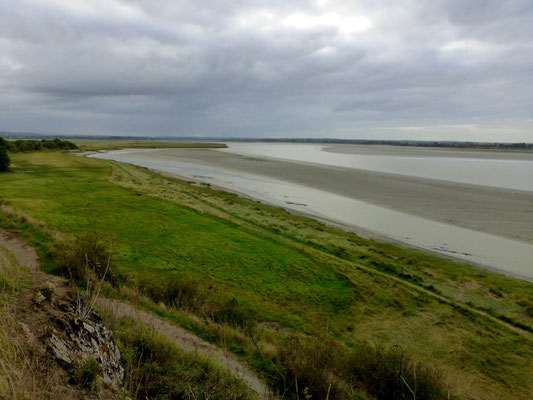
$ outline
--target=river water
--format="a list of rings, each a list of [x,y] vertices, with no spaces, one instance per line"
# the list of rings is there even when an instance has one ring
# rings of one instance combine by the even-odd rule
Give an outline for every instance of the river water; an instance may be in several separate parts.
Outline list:
[[[461,259],[468,262],[528,279],[533,279],[533,243],[504,237],[437,221],[379,206],[351,197],[343,196],[320,189],[255,173],[253,168],[231,168],[226,164],[217,164],[216,157],[206,157],[205,154],[228,153],[244,156],[253,161],[282,159],[295,162],[382,172],[425,178],[525,191],[533,191],[533,159],[528,153],[459,151],[453,150],[403,149],[382,147],[273,143],[238,143],[230,142],[227,149],[195,151],[167,149],[135,150],[121,150],[91,155],[94,157],[126,162],[212,184],[270,203],[344,226],[363,230],[417,247]]]

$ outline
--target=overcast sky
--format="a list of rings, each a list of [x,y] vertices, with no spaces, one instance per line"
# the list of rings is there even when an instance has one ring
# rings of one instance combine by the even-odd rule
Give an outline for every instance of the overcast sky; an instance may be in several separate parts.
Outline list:
[[[311,137],[533,141],[533,0],[401,0],[379,1],[221,0],[217,1],[147,0],[0,0],[0,130],[54,133],[242,137]]]

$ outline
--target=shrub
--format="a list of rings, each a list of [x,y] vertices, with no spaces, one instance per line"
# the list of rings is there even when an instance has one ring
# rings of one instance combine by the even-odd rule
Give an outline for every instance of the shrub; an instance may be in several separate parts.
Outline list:
[[[6,171],[8,168],[11,162],[9,157],[7,153],[7,143],[4,139],[0,137],[0,171]]]
[[[277,354],[274,360],[277,374],[275,385],[278,390],[283,393],[287,392],[298,393],[298,397],[311,396],[318,399],[325,398],[329,395],[330,399],[348,398],[348,393],[337,380],[333,378],[336,365],[342,357],[339,345],[329,339],[324,335],[316,335],[308,338],[301,338],[294,336],[288,337],[279,345]]]
[[[175,272],[168,276],[161,277],[157,275],[140,277],[138,280],[138,287],[141,292],[157,303],[163,303],[169,307],[181,308],[196,311],[202,311],[207,301],[205,293],[208,289],[205,283],[189,274],[182,272]]]
[[[60,271],[64,275],[75,281],[82,283],[93,282],[99,280],[105,280],[115,285],[117,284],[117,276],[113,270],[111,264],[112,254],[109,245],[101,239],[95,231],[75,237],[76,238],[71,242],[60,244],[53,252],[53,256]]]
[[[79,385],[84,388],[89,389],[93,389],[95,384],[98,377],[102,372],[100,364],[93,358],[89,358],[79,362],[73,372],[71,378],[74,383]]]
[[[385,399],[413,399],[413,393],[416,393],[416,399],[422,400],[441,399],[446,397],[440,374],[435,370],[405,358],[401,348],[362,345],[357,347],[346,354],[346,370],[348,374],[348,379],[353,383],[359,381],[369,393],[375,396],[378,400]]]
[[[214,320],[217,322],[223,322],[234,326],[238,326],[244,329],[246,333],[250,333],[254,326],[257,318],[257,315],[255,311],[241,303],[234,297],[224,302],[219,306],[214,315]]]
[[[41,287],[40,291],[47,301],[50,301],[52,298],[55,292],[55,288],[53,284],[51,282],[47,282],[46,284]]]
[[[418,400],[446,399],[446,393],[439,373],[433,369],[405,358],[400,348],[388,348],[376,346],[360,345],[354,348],[347,348],[330,339],[324,334],[316,334],[309,337],[290,337],[280,344],[277,354],[274,359],[277,375],[274,385],[281,392],[298,394],[299,399],[309,395],[313,398],[323,398],[336,399],[353,398],[357,390],[365,392],[380,400],[397,399],[414,399],[413,392]]]

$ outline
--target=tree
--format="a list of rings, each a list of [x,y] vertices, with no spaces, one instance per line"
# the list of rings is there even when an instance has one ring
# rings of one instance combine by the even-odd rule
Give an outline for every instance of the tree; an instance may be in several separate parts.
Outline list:
[[[7,143],[4,139],[0,137],[0,171],[3,171],[7,170],[10,164],[10,159],[7,153]]]

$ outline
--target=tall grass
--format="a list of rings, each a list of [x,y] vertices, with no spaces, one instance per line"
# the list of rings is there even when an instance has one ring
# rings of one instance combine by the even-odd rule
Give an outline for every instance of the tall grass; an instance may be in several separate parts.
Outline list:
[[[209,321],[209,331],[225,344],[228,337],[238,338],[241,351],[248,353],[257,363],[269,370],[270,382],[275,390],[286,398],[326,398],[330,399],[363,398],[365,393],[379,399],[409,399],[430,400],[448,398],[441,374],[437,370],[416,362],[404,355],[402,348],[374,346],[362,343],[350,349],[323,333],[317,332],[306,336],[299,334],[279,335],[267,345],[261,343],[257,328],[257,316],[233,298],[227,299],[219,295],[214,285],[208,278],[200,279],[184,273],[174,273],[171,279],[152,276],[138,280],[136,289],[156,303],[162,303],[167,307],[199,314]]]
[[[251,333],[257,321],[257,315],[251,308],[240,302],[234,297],[229,296],[220,290],[220,285],[214,282],[206,276],[200,277],[184,272],[174,272],[163,277],[155,275],[138,277],[137,282],[137,289],[156,303],[162,303],[171,308],[176,308],[195,313],[211,321],[219,323],[225,323],[232,326],[243,328],[247,333]]]
[[[84,284],[101,280],[105,280],[116,286],[117,282],[117,275],[111,267],[112,251],[111,245],[102,239],[96,231],[92,231],[76,236],[73,240],[69,241],[60,242],[52,253],[52,255],[61,274],[76,282]]]
[[[0,292],[4,295],[15,292],[21,289],[28,275],[26,267],[19,265],[15,257],[6,249],[0,245]]]
[[[126,373],[125,388],[137,399],[169,400],[180,399],[218,399],[223,400],[252,399],[256,397],[242,381],[208,360],[195,353],[190,353],[179,350],[169,339],[134,319],[127,317],[114,317],[112,310],[104,310],[102,314],[107,326],[111,328],[114,332],[117,343],[121,352]]]
[[[437,370],[404,357],[403,352],[391,347],[372,346],[364,343],[352,348],[348,348],[339,344],[322,333],[318,333],[309,337],[290,336],[281,343],[274,361],[277,373],[274,383],[280,392],[290,394],[300,399],[304,397],[337,399],[356,398],[359,391],[369,394],[379,400],[400,399],[436,400],[448,398],[441,374]]]

